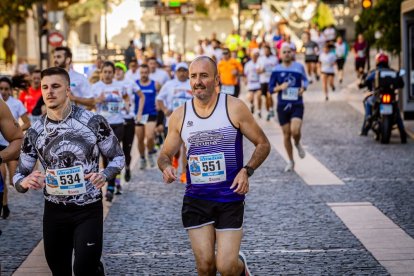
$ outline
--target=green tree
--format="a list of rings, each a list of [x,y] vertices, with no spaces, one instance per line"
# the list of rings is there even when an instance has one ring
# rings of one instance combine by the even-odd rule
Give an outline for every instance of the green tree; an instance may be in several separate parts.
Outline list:
[[[108,12],[112,11],[110,10],[111,4],[119,5],[123,0],[87,0],[85,1],[81,1],[77,3],[73,4],[69,6],[65,9],[65,16],[68,22],[71,27],[76,27],[81,25],[84,23],[96,20],[105,12],[105,4],[107,3]]]
[[[33,5],[38,2],[45,2],[41,0],[0,0],[0,27],[6,25],[10,26],[11,24],[18,23],[24,23],[28,15],[28,10],[31,10]]]
[[[314,17],[312,18],[312,22],[316,24],[319,28],[320,29],[322,29],[332,25],[336,25],[336,22],[335,18],[331,9],[327,4],[320,2],[317,7]]]
[[[362,33],[367,41],[372,45],[389,52],[395,55],[399,55],[401,51],[401,33],[400,18],[401,4],[404,0],[377,0],[372,8],[364,10],[361,14],[359,20],[356,25],[356,33]],[[377,40],[375,37],[375,32],[379,32],[380,36]]]

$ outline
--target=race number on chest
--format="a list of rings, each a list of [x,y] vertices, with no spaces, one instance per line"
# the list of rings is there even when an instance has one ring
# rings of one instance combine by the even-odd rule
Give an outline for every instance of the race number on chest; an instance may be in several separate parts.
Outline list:
[[[215,183],[219,182],[226,181],[226,169],[225,158],[224,153],[213,153],[215,154],[193,155],[189,156],[188,163],[191,179],[191,184],[202,184]]]
[[[62,196],[77,195],[86,193],[86,188],[83,170],[82,166],[74,166],[74,167],[58,169],[46,169],[46,190],[49,194],[54,195],[64,195]]]

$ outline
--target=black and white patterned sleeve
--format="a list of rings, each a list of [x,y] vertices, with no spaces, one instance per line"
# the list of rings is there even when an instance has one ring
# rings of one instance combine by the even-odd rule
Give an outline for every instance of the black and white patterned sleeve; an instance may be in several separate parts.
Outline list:
[[[97,130],[96,134],[98,138],[98,146],[103,156],[108,159],[108,164],[103,172],[107,179],[111,179],[115,177],[119,174],[125,165],[125,157],[122,149],[117,138],[105,118],[100,115],[96,115],[94,119],[98,119],[99,124]]]
[[[31,128],[26,132],[24,139],[21,149],[21,151],[17,169],[13,178],[13,183],[17,191],[22,193],[27,192],[27,189],[23,188],[20,184],[22,180],[30,174],[33,170],[36,164],[38,157],[35,146],[35,141],[37,136],[37,132]]]

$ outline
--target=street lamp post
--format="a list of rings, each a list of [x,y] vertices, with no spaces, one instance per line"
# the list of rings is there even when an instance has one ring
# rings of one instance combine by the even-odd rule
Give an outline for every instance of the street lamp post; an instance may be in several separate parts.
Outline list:
[[[238,35],[240,35],[241,24],[240,20],[241,22],[241,14],[242,4],[242,0],[238,0],[238,26],[237,31],[238,29]]]
[[[105,33],[104,36],[105,40],[105,44],[104,48],[107,49],[108,49],[108,43],[107,30],[108,32],[107,21],[108,5],[108,0],[104,0],[104,7],[105,11],[104,20],[105,21],[104,24]]]

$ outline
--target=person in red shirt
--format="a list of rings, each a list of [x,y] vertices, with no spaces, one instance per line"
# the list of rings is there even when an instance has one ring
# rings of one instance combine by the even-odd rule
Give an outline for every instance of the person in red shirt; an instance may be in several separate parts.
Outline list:
[[[353,48],[353,52],[355,56],[355,69],[357,73],[358,78],[360,78],[361,77],[363,73],[365,68],[367,47],[368,46],[364,39],[363,35],[362,34],[358,34],[357,40],[354,45]]]
[[[41,88],[40,84],[41,76],[41,71],[37,69],[38,70],[34,70],[31,74],[31,85],[26,91],[22,91],[19,96],[19,99],[23,104],[26,108],[28,113],[31,114],[34,107],[41,96]]]

